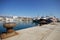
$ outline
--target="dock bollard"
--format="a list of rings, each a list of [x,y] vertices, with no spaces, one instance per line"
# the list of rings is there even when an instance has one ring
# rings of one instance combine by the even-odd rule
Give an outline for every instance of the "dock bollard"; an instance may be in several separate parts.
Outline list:
[[[6,33],[1,34],[1,38],[3,39],[13,36],[19,34],[13,30],[13,27],[17,26],[16,25],[16,23],[4,23],[3,25],[4,29],[5,27],[7,31],[6,32]]]

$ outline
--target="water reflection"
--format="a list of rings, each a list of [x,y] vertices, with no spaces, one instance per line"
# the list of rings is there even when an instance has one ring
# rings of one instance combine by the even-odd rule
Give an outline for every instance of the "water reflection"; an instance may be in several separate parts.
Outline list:
[[[17,24],[16,27],[13,28],[16,30],[27,28],[35,26],[35,23],[31,22],[21,22]]]
[[[37,24],[30,21],[25,21],[21,22],[16,22],[17,26],[16,24],[16,27],[12,28],[15,30],[19,30],[31,27],[38,25]],[[3,22],[0,22],[0,33],[3,32],[7,31],[5,30],[7,29],[3,27]]]

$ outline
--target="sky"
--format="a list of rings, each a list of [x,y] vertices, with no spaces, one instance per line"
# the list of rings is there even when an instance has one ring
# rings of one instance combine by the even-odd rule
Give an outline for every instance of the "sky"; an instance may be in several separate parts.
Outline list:
[[[60,18],[60,0],[0,0],[0,15],[7,16],[25,16],[30,17],[43,16],[55,16]]]

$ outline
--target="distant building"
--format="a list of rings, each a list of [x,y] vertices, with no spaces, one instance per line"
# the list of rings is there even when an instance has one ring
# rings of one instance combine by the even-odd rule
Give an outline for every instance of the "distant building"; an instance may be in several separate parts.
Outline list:
[[[14,19],[18,18],[18,16],[13,16],[13,20]]]
[[[0,17],[0,21],[5,21],[5,17],[1,16]]]
[[[10,22],[14,22],[14,19],[12,18],[6,18],[5,22],[8,22],[6,23]]]
[[[37,20],[36,19],[38,20],[42,17],[34,17],[33,20]]]

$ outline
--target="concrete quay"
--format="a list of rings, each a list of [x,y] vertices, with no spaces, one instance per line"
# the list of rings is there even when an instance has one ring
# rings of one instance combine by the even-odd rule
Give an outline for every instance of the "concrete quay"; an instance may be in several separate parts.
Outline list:
[[[47,24],[49,25],[37,26],[29,28],[16,31],[16,32],[20,33],[18,35],[14,36],[4,39],[1,40],[60,40],[60,23],[56,23],[55,25]]]

